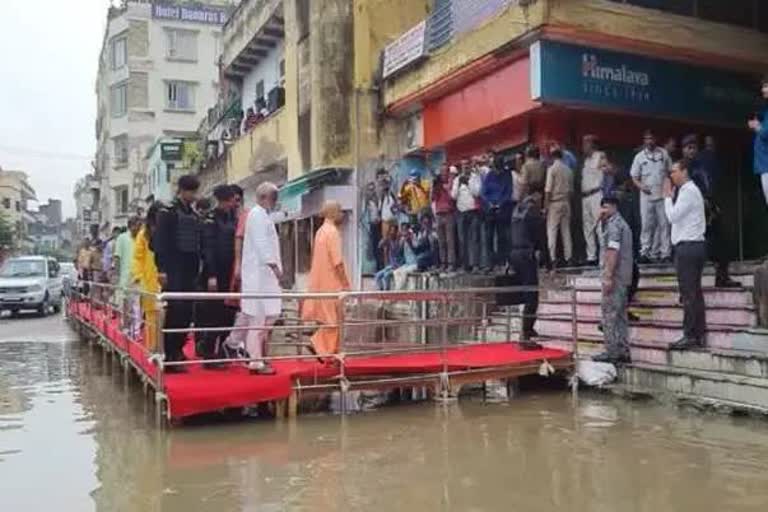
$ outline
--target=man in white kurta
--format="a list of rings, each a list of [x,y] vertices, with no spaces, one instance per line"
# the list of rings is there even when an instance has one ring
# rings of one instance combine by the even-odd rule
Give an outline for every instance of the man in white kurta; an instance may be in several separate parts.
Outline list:
[[[281,293],[280,280],[282,273],[279,239],[274,223],[270,217],[269,212],[274,206],[277,200],[277,186],[266,181],[257,188],[257,204],[250,212],[246,221],[241,268],[242,294],[272,294],[276,295]],[[268,337],[268,328],[272,326],[281,313],[281,300],[277,298],[242,298],[241,309],[247,320],[246,348],[252,361],[248,365],[250,371],[263,374],[275,373],[270,365],[259,359],[266,356],[266,344]]]

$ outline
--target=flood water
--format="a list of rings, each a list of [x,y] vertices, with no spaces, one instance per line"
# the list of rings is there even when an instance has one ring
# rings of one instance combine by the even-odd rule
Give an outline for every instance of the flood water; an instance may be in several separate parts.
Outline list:
[[[137,386],[125,385],[120,370],[96,349],[71,340],[69,334],[39,342],[19,334],[16,341],[7,338],[8,322],[0,325],[0,511],[54,510],[65,511],[284,511],[623,511],[765,511],[768,506],[768,423],[758,420],[707,415],[644,402],[628,402],[608,397],[582,397],[575,405],[567,394],[554,392],[528,393],[507,404],[485,404],[470,400],[446,406],[424,403],[390,407],[347,417],[328,415],[302,416],[297,422],[251,421],[165,430],[155,430],[152,413]],[[40,320],[23,320],[27,335]]]

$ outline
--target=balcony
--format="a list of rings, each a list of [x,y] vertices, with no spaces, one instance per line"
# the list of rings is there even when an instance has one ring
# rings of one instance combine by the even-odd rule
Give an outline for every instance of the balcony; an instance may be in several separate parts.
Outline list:
[[[228,79],[241,79],[250,69],[258,64],[285,36],[282,0],[243,0],[224,27],[223,42],[223,49],[221,57],[222,68]]]
[[[285,109],[280,109],[259,122],[230,146],[227,157],[227,180],[231,183],[241,182],[254,174],[265,171],[277,166],[284,166],[287,156],[286,143],[288,139],[288,121]]]

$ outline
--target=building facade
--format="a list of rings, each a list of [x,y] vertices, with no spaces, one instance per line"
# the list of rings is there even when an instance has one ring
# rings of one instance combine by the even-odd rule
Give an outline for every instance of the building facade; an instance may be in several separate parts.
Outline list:
[[[74,224],[73,243],[78,244],[87,239],[96,239],[99,235],[99,228],[101,224],[101,213],[99,209],[100,201],[101,180],[94,174],[90,174],[81,178],[75,185],[74,194],[76,213]]]
[[[13,228],[13,241],[11,249],[16,250],[26,247],[27,231],[26,213],[29,201],[36,201],[35,191],[29,183],[25,172],[16,170],[5,170],[0,167],[0,212],[6,222]]]
[[[550,141],[557,141],[579,153],[582,135],[595,134],[621,167],[627,168],[646,128],[653,129],[661,141],[691,133],[714,136],[727,177],[723,201],[740,232],[733,232],[733,255],[755,256],[768,250],[763,237],[748,236],[766,222],[764,205],[752,200],[754,187],[749,150],[751,135],[746,128],[746,119],[754,113],[759,95],[759,77],[768,66],[768,11],[753,0],[718,2],[690,0],[663,2],[643,0],[487,0],[436,0],[429,15],[406,31],[382,52],[382,95],[381,152],[395,175],[417,168],[429,176],[442,161],[454,162],[492,149],[512,155],[531,143],[546,150]]]
[[[113,226],[125,225],[129,215],[136,212],[148,194],[148,151],[162,137],[193,138],[207,107],[215,101],[218,85],[217,58],[220,46],[221,29],[228,16],[231,2],[165,2],[127,1],[120,7],[110,7],[100,58],[96,89],[98,108],[96,127],[97,148],[95,159],[96,176],[100,183],[99,209],[101,230],[108,231]]]
[[[312,235],[320,223],[315,218],[324,199],[338,198],[349,214],[344,230],[347,263],[351,269],[358,269],[357,212],[358,189],[354,170],[370,156],[380,154],[377,115],[380,106],[376,78],[381,50],[392,39],[427,15],[431,1],[422,0],[242,0],[223,29],[220,62],[222,81],[217,100],[200,126],[202,162],[200,176],[206,190],[221,182],[237,183],[246,190],[246,203],[252,203],[252,193],[260,182],[270,180],[280,185],[289,184],[281,196],[283,215],[280,227],[285,267],[299,275],[308,270]]]

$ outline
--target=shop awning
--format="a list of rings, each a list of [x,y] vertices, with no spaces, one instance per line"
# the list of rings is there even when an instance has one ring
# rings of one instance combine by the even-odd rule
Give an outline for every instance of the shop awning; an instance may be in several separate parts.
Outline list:
[[[326,185],[338,185],[343,183],[352,172],[352,168],[336,167],[327,167],[314,170],[287,182],[280,188],[278,199],[280,203],[290,203],[300,197],[316,189]]]

